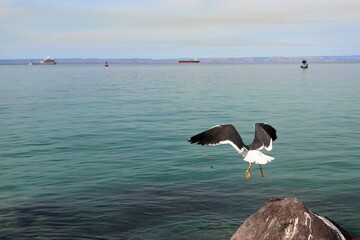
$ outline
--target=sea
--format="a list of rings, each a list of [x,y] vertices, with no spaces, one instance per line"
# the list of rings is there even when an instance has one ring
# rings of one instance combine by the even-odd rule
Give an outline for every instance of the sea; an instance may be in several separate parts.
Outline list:
[[[0,65],[0,240],[169,240],[228,240],[245,219],[262,207],[273,195],[280,198],[295,197],[302,201],[314,212],[330,218],[354,235],[360,236],[360,63],[310,63],[308,69],[300,69],[300,63],[234,64],[113,64],[106,68],[101,64],[62,64],[46,66]],[[188,144],[188,138],[215,125],[231,123],[235,126],[246,144],[250,144],[254,137],[253,125],[257,122],[265,122],[276,128],[278,137],[268,155],[276,159],[263,166],[265,178],[261,178],[258,164],[252,167],[250,180],[245,179],[245,172],[248,165],[230,145],[208,146]]]

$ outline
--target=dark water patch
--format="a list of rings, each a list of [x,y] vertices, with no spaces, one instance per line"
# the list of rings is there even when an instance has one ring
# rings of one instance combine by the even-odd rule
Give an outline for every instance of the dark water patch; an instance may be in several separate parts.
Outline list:
[[[200,188],[192,189],[184,186],[178,187],[168,187],[164,186],[159,188],[149,188],[138,190],[111,189],[106,191],[100,191],[102,195],[96,194],[91,194],[85,197],[75,196],[71,199],[58,200],[54,199],[31,200],[12,205],[10,208],[1,208],[2,223],[0,236],[4,238],[21,239],[26,238],[48,237],[55,240],[58,235],[61,239],[81,238],[98,239],[116,239],[116,237],[125,238],[140,234],[143,229],[147,229],[147,235],[152,235],[152,231],[156,231],[159,226],[169,224],[168,228],[172,228],[180,234],[187,230],[175,224],[179,221],[201,223],[206,216],[207,224],[202,223],[200,227],[194,227],[193,231],[206,231],[210,228],[214,230],[214,226],[229,218],[221,209],[229,208],[229,201],[219,198],[219,193],[207,188]],[[161,239],[163,233],[158,233]],[[16,233],[12,232],[16,228]]]

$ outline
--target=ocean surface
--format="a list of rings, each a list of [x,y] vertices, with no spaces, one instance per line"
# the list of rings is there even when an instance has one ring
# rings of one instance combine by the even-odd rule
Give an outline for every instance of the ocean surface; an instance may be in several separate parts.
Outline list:
[[[33,240],[87,239],[110,240],[126,239],[165,240],[222,240],[229,239],[245,219],[264,205],[271,196],[284,197],[294,196],[320,215],[330,217],[353,234],[360,236],[360,63],[310,63],[309,69],[300,69],[300,64],[113,64],[106,68],[97,64],[41,66],[0,65],[0,240]],[[245,178],[246,164],[230,145],[212,146],[191,145],[186,141],[189,137],[218,124],[231,123],[237,128],[245,143],[252,143],[254,122],[267,122],[277,129],[278,137],[268,155],[275,157],[274,161],[263,167],[265,178],[261,179],[258,165],[252,168],[250,181]]]

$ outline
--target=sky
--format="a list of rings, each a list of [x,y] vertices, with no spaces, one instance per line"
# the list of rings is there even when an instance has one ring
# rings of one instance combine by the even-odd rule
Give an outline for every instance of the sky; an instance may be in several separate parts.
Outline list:
[[[142,58],[165,59],[169,58],[242,57],[299,56],[329,56],[360,55],[360,0],[354,0],[75,0],[48,1],[40,0],[0,0],[0,59],[20,59],[53,57],[58,58]]]

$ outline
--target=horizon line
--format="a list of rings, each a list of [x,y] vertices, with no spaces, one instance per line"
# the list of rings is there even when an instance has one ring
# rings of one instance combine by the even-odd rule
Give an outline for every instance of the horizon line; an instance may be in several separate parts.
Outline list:
[[[319,55],[297,56],[265,56],[257,57],[253,56],[241,57],[197,57],[195,58],[204,59],[236,59],[257,58],[306,58],[327,57],[360,57],[360,54],[357,54],[353,55]],[[144,60],[167,60],[188,59],[192,59],[195,57],[187,57],[165,58],[153,58],[131,57],[114,58],[98,57],[62,57],[60,58],[55,58],[58,59],[72,59],[89,60],[110,59],[118,60],[125,59],[130,60],[128,59],[137,60],[135,59]],[[39,58],[0,58],[0,60],[25,60],[38,59],[42,59],[41,57]]]

